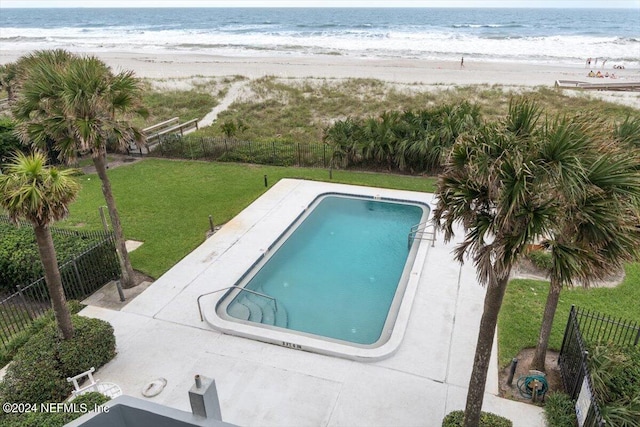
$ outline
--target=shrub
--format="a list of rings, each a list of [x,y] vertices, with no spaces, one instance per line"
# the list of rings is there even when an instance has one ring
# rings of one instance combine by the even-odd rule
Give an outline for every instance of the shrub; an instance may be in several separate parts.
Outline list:
[[[550,252],[543,250],[531,250],[526,254],[526,258],[530,260],[533,264],[533,265],[542,270],[546,272],[551,270],[553,266],[552,264],[552,260]]]
[[[545,411],[545,416],[548,427],[573,427],[577,424],[574,403],[568,394],[560,392],[550,393],[546,398]]]
[[[29,412],[21,414],[10,415],[0,419],[0,427],[30,427],[34,426],[43,427],[61,427],[85,414],[86,413],[92,411],[96,406],[103,405],[111,399],[97,392],[91,392],[82,395],[73,400],[73,410],[49,413],[45,412]]]
[[[55,320],[55,315],[52,309],[49,309],[41,316],[32,321],[31,325],[26,329],[12,336],[11,339],[5,348],[0,348],[0,366],[4,366],[11,361],[19,349],[35,334],[40,331],[46,326]],[[67,306],[71,314],[75,314],[84,308],[84,305],[74,299],[67,302]]]
[[[20,348],[8,368],[4,379],[0,384],[0,401],[37,403],[63,401],[70,393],[72,387],[65,379],[93,367],[99,368],[115,356],[115,339],[112,326],[105,321],[73,315],[72,319],[75,330],[74,338],[66,341],[60,338],[55,322],[51,322],[40,331],[32,336],[27,343]]]
[[[611,344],[602,344],[594,346],[590,349],[588,361],[594,390],[604,421],[609,425],[632,426],[640,426],[640,376],[640,346],[630,346],[622,347]]]
[[[479,427],[512,427],[513,423],[509,420],[505,418],[492,413],[482,412],[481,414]],[[442,423],[442,427],[460,427],[463,425],[464,411],[454,411],[445,416]]]
[[[23,226],[17,227],[7,222],[0,220],[0,233],[3,237],[0,241],[0,291],[15,292],[17,285],[25,286],[43,276],[43,271],[33,230],[30,226]],[[71,234],[52,229],[52,234],[58,262],[60,266],[69,260],[96,245],[101,240],[93,236],[76,233]],[[93,264],[99,265],[100,259]]]

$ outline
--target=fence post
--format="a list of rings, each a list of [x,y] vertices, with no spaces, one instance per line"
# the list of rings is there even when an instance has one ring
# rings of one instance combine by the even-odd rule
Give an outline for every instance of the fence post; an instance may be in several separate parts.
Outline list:
[[[79,291],[83,293],[83,294],[87,292],[83,285],[81,276],[80,275],[76,260],[78,259],[75,257],[71,259],[74,275],[77,281],[77,286],[75,286],[76,291]]]
[[[323,144],[323,168],[326,167],[326,144]]]
[[[640,341],[640,325],[638,328],[638,332],[637,334],[634,342],[634,346],[637,346]]]
[[[297,144],[298,156],[298,166],[300,167],[302,166],[301,157],[300,147],[300,143]]]
[[[20,299],[20,300],[24,306],[30,320],[32,321],[34,320],[34,316],[32,314],[28,304],[25,297],[24,296],[23,292],[22,287],[21,285],[17,285],[18,292]]]
[[[275,164],[276,160],[275,143],[275,141],[272,141],[272,164]]]
[[[100,206],[99,209],[100,216],[102,221],[103,227],[106,233],[107,231],[108,233],[108,224],[106,220],[106,217],[103,210],[104,206]]]
[[[573,314],[574,316],[575,305],[572,305],[570,309],[569,318],[566,325],[565,330],[563,337],[563,340],[560,351],[560,356],[558,360],[558,363],[564,351],[567,338],[569,329],[572,323],[572,319],[574,318]]]

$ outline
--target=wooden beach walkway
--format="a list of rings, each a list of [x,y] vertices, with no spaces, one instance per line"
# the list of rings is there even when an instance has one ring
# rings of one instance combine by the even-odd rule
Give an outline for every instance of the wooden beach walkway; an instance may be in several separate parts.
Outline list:
[[[569,80],[556,80],[555,85],[556,88],[571,89],[596,90],[601,91],[640,91],[640,82],[611,82],[593,83],[581,81]]]

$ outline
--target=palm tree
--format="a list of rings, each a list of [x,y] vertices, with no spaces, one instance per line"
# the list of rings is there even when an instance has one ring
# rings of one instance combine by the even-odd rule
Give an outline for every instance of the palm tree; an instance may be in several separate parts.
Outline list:
[[[553,265],[549,273],[550,286],[534,357],[530,367],[544,372],[547,348],[560,293],[564,285],[571,285],[576,281],[587,287],[592,280],[601,279],[623,267],[623,263],[636,260],[640,252],[640,230],[637,226],[640,222],[640,153],[633,149],[615,144],[603,145],[601,141],[607,141],[607,135],[601,131],[607,128],[600,123],[589,123],[579,119],[569,120],[565,119],[544,131],[540,155],[550,178],[549,194],[553,194],[559,212],[551,235],[542,240],[541,244],[550,251]]]
[[[503,122],[486,124],[475,133],[464,135],[454,144],[439,181],[437,193],[438,201],[434,214],[435,223],[445,232],[445,241],[449,241],[454,235],[454,224],[462,224],[466,238],[454,249],[455,257],[460,262],[464,262],[466,254],[470,256],[476,268],[478,281],[487,288],[465,408],[464,427],[473,427],[479,424],[486,379],[497,320],[512,268],[530,243],[547,234],[555,212],[550,206],[545,193],[539,192],[542,178],[537,172],[534,134],[539,115],[538,109],[533,103],[525,99],[510,102],[509,113]]]
[[[46,156],[39,151],[28,155],[17,152],[12,163],[6,166],[4,174],[0,174],[0,204],[14,221],[25,219],[33,225],[39,253],[44,269],[46,282],[58,327],[64,339],[72,338],[74,332],[69,311],[67,306],[49,224],[68,216],[68,206],[75,198],[81,186],[71,177],[73,169],[62,170],[46,167]]]
[[[140,131],[127,122],[127,114],[131,112],[145,114],[144,110],[136,109],[141,93],[141,84],[129,70],[114,75],[104,63],[95,57],[79,57],[70,55],[65,61],[53,62],[50,54],[45,51],[32,54],[22,76],[20,91],[13,112],[18,122],[18,130],[24,143],[33,142],[42,148],[52,141],[54,148],[60,152],[60,157],[69,162],[75,159],[77,152],[90,152],[98,175],[102,182],[102,189],[116,237],[116,245],[121,266],[123,287],[134,287],[133,270],[126,247],[121,222],[106,170],[106,146],[112,144],[124,148],[132,140],[139,144],[144,144],[144,138]]]
[[[453,237],[453,224],[461,223],[465,231],[465,239],[455,250],[456,257],[461,263],[469,253],[477,269],[479,281],[487,287],[473,369],[468,390],[464,426],[469,427],[478,425],[486,377],[497,319],[511,269],[530,243],[541,242],[551,250],[553,259],[551,295],[545,316],[553,313],[557,304],[557,291],[563,283],[599,277],[626,260],[637,256],[640,232],[636,227],[640,218],[640,154],[602,139],[603,123],[590,123],[584,118],[562,118],[541,127],[537,125],[540,115],[535,104],[526,100],[510,102],[508,117],[502,123],[485,125],[477,133],[463,137],[454,146],[439,182],[437,207],[433,214],[437,223],[445,232],[445,240]]]

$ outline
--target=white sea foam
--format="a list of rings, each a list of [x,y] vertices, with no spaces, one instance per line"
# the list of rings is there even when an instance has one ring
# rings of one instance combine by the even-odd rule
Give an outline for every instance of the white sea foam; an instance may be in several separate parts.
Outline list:
[[[465,58],[478,61],[505,61],[529,63],[584,64],[587,58],[608,58],[610,64],[618,63],[627,67],[640,67],[640,38],[630,28],[638,19],[609,11],[605,17],[583,10],[579,18],[565,11],[529,11],[526,19],[510,10],[375,10],[351,10],[346,14],[340,10],[220,10],[202,9],[194,11],[184,9],[178,14],[169,10],[114,10],[94,12],[75,8],[62,13],[56,21],[48,10],[39,10],[42,16],[17,13],[12,19],[0,17],[0,50],[22,51],[35,49],[66,48],[81,52],[128,51],[139,53],[165,51],[230,55],[279,56],[332,54],[360,57],[440,59]]]

